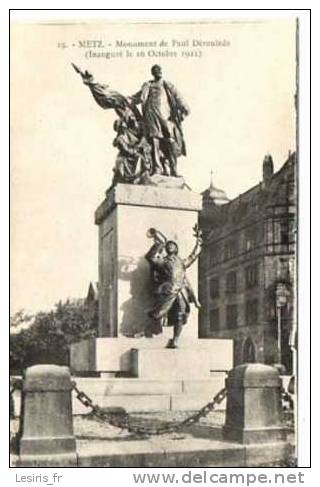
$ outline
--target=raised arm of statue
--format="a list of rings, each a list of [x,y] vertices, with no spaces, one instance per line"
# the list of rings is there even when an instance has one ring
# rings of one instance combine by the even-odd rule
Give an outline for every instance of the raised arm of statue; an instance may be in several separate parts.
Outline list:
[[[199,256],[200,255],[203,242],[201,230],[199,229],[197,225],[195,225],[194,229],[196,240],[195,246],[189,256],[185,259],[184,260],[184,267],[187,268],[191,266]]]
[[[133,95],[128,97],[131,103],[135,105],[142,103],[142,97],[141,99],[142,90],[139,90],[138,92]]]
[[[97,104],[104,109],[114,109],[121,119],[125,121],[127,124],[131,121],[138,121],[141,119],[141,115],[137,109],[130,102],[130,100],[117,91],[110,89],[108,85],[97,83],[92,74],[87,71],[83,71],[78,67],[72,63],[73,66],[76,72],[81,75],[84,84],[88,86]]]
[[[150,228],[147,232],[147,237],[153,239],[154,243],[150,249],[145,256],[146,260],[154,267],[161,267],[163,264],[163,251],[165,247],[167,240],[165,236],[158,230],[154,228]]]
[[[146,260],[150,263],[153,268],[158,268],[162,267],[164,262],[163,259],[163,250],[165,245],[164,244],[159,242],[155,242],[145,256]]]

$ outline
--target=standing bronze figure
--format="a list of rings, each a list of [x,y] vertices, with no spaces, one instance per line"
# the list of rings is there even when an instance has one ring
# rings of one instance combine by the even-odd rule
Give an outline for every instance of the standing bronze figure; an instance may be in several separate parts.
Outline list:
[[[150,228],[147,233],[148,238],[153,238],[154,243],[148,252],[145,257],[150,263],[154,288],[155,303],[149,314],[161,326],[173,326],[173,338],[168,341],[167,348],[177,348],[179,336],[181,335],[182,328],[187,322],[190,311],[190,302],[200,309],[200,305],[186,275],[186,269],[191,266],[198,257],[200,253],[202,244],[202,233],[196,225],[194,229],[196,240],[195,247],[191,253],[186,259],[182,259],[178,254],[179,250],[176,242],[169,240],[160,232],[154,228]]]
[[[162,70],[159,65],[155,65],[150,69],[154,79],[144,83],[140,91],[130,98],[135,105],[141,103],[144,126],[144,133],[146,138],[150,144],[152,149],[153,169],[153,174],[162,174],[177,177],[177,158],[181,155],[186,155],[186,149],[181,124],[183,120],[190,112],[189,108],[173,84],[162,79]]]

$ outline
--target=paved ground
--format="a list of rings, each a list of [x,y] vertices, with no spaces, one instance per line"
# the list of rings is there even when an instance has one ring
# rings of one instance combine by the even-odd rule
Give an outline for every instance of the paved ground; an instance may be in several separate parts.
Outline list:
[[[84,416],[74,416],[74,432],[77,439],[77,444],[81,450],[99,448],[105,446],[107,442],[142,441],[142,437],[130,433],[125,430],[121,430],[106,423],[95,419],[91,414]],[[221,428],[224,423],[225,413],[221,411],[212,413],[206,418],[202,418],[197,425],[180,430],[176,433],[172,433],[161,435],[161,437],[171,441],[183,440],[192,436],[205,439],[217,440],[221,440]],[[172,424],[176,424],[193,414],[189,412],[165,411],[167,412],[143,413],[136,413],[130,415],[131,420],[134,425],[146,427],[153,427],[162,426],[168,423]],[[17,432],[19,423],[17,419],[11,421],[11,429],[13,435]],[[159,439],[159,437],[154,437],[154,439]]]
[[[190,444],[194,454],[192,461],[196,459],[198,453],[202,455],[206,451],[214,449],[223,457],[227,448],[227,454],[231,461],[232,455],[239,455],[239,445],[224,442],[222,436],[222,428],[225,418],[225,412],[218,411],[209,414],[206,418],[202,418],[197,424],[181,429],[177,432],[146,438],[129,433],[125,430],[121,430],[98,420],[91,416],[78,416],[74,418],[74,430],[77,441],[77,449],[80,456],[85,457],[96,456],[97,462],[107,453],[111,456],[126,456],[130,463],[130,454],[143,455],[146,451],[151,454],[161,452],[172,457],[173,467],[178,460],[175,456],[177,452],[181,454],[190,452]],[[146,427],[162,426],[168,423],[175,424],[185,419],[191,413],[166,411],[161,413],[138,413],[130,415],[132,423]],[[18,431],[18,420],[12,420],[12,434]],[[264,466],[293,466],[276,462]],[[291,426],[290,418],[285,420],[287,427]],[[293,435],[292,431],[288,438],[293,442]],[[207,467],[211,466],[208,459]],[[289,460],[292,465],[294,460]],[[15,455],[11,460],[15,461]]]
[[[74,422],[74,426],[75,434],[80,444],[85,444],[86,442],[94,440],[96,442],[102,441],[106,438],[113,439],[135,437],[133,435],[124,430],[122,431],[105,423],[98,421],[90,415],[89,416],[75,417]],[[189,412],[165,411],[167,412],[147,413],[133,413],[130,415],[131,421],[134,425],[146,427],[154,427],[163,426],[168,423],[172,424],[176,424],[193,414]],[[217,437],[219,431],[224,423],[225,413],[220,411],[211,413],[207,418],[202,418],[197,426],[192,426],[192,431],[195,432],[195,428],[203,431],[201,436],[208,438],[213,435]],[[161,436],[173,438],[175,437],[179,438],[191,432],[190,428],[185,428],[177,433],[166,434]]]

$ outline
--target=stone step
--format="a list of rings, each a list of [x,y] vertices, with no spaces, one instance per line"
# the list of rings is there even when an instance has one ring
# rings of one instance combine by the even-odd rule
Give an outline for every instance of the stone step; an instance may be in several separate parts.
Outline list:
[[[168,437],[157,436],[157,442],[149,439],[134,439],[130,438],[112,439],[106,442],[92,439],[92,441],[77,439],[77,466],[84,468],[100,468],[104,467],[115,468],[166,468],[185,469],[178,473],[175,469],[175,483],[181,483],[182,474],[184,478],[184,483],[191,484],[196,483],[218,483],[219,471],[199,471],[199,467],[207,468],[214,467],[264,467],[276,464],[286,464],[295,454],[294,445],[284,442],[247,445],[219,440],[214,437],[205,437],[183,433],[177,442],[176,436]],[[63,455],[58,455],[53,459],[45,456],[45,463],[40,466],[65,467]],[[11,455],[11,467],[23,467],[17,455]],[[36,464],[27,466],[39,467],[39,457]],[[190,468],[198,468],[193,473]]]
[[[198,409],[208,402],[212,397],[224,387],[225,379],[225,373],[216,373],[214,377],[206,380],[186,380],[174,381],[152,380],[145,380],[133,378],[128,379],[120,378],[113,379],[95,378],[83,378],[77,377],[76,381],[78,389],[86,393],[94,402],[102,407],[123,407],[129,412],[145,412],[166,411],[170,410],[179,411],[193,411]],[[76,398],[75,394],[73,394],[73,414],[86,414],[88,411]],[[18,417],[20,413],[20,392],[16,391],[14,394],[15,413]],[[217,408],[225,410],[225,401]]]
[[[227,374],[223,372],[217,373],[209,379],[205,380],[183,380],[183,393],[195,393],[193,394],[202,393],[216,393],[220,390],[225,386],[225,381]]]
[[[212,400],[215,395],[221,389],[217,389],[217,390],[210,392],[198,394],[191,393],[187,393],[176,395],[171,396],[171,400],[170,409],[173,411],[194,411],[198,410],[204,406],[210,401]],[[215,410],[226,410],[226,400],[225,400],[215,407]]]
[[[99,378],[81,378],[77,377],[75,380],[79,389],[89,394],[104,396],[125,395],[148,394],[146,395],[173,394],[178,394],[183,392],[183,384],[181,380],[164,381],[158,380],[143,380],[135,378],[113,378],[109,379]]]
[[[90,396],[94,403],[101,407],[122,407],[128,412],[132,413],[135,412],[145,412],[166,411],[170,411],[170,395],[139,395],[126,395],[104,396],[96,396],[90,395]],[[73,415],[78,415],[87,414],[90,410],[81,404],[74,395],[72,403],[73,411]]]
[[[200,380],[157,380],[133,378],[75,378],[76,383],[78,388],[89,394],[102,396],[125,395],[131,395],[142,394],[151,395],[191,393],[205,393],[209,391],[221,389],[224,385],[226,374],[222,372],[208,379]]]
[[[199,467],[265,467],[275,463],[286,463],[294,451],[294,447],[286,442],[268,443],[261,445],[242,445],[235,443],[192,437],[192,440],[188,437],[179,441],[169,440],[160,436],[157,441],[152,443],[148,440],[142,440],[138,443],[133,441],[121,442],[121,448],[118,442],[109,442],[107,452],[105,444],[94,444],[88,441],[78,446],[78,467],[148,468],[197,468],[197,481],[203,483],[210,482],[217,483],[218,473],[211,471],[199,473]],[[187,483],[192,484],[196,481],[194,475],[190,470],[184,474]],[[176,474],[176,483],[181,479],[181,475]]]
[[[78,467],[90,468],[95,467],[129,468],[184,468],[180,475],[176,472],[175,483],[179,482],[184,471],[185,482],[192,485],[195,481],[194,473],[189,470],[187,474],[185,468],[197,468],[197,483],[205,484],[207,482],[217,483],[219,475],[216,471],[199,472],[199,467],[257,467],[277,463],[286,463],[294,451],[293,446],[285,442],[274,443],[259,445],[242,445],[234,443],[194,437],[188,437],[179,441],[166,439],[159,436],[156,443],[149,440],[127,441],[124,447],[124,442],[109,442],[107,449],[105,444],[93,444],[88,441],[78,446]]]
[[[132,363],[132,373],[136,378],[149,379],[171,380],[178,379],[209,379],[211,368],[211,356],[207,353],[202,353],[196,348],[174,350],[165,348],[161,349],[147,349],[141,348],[139,349],[132,349],[131,357]]]
[[[200,394],[194,394],[186,393],[169,395],[171,394],[151,395],[143,394],[106,396],[90,395],[93,402],[101,407],[122,407],[128,412],[149,412],[172,411],[195,411],[199,409],[209,402],[218,390]],[[90,410],[81,404],[74,394],[73,401],[73,414],[78,415],[87,414]],[[226,404],[224,400],[215,410],[225,410]]]

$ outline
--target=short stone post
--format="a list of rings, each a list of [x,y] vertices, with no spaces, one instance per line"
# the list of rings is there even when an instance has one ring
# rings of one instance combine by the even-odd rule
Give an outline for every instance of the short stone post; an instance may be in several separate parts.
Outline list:
[[[19,449],[20,458],[18,466],[58,466],[71,467],[77,465],[76,443],[73,431],[71,394],[73,393],[69,368],[64,366],[50,365],[35,365],[27,369],[22,391],[22,401]]]
[[[243,444],[262,443],[273,443],[286,440],[286,430],[281,424],[281,380],[277,369],[267,365],[254,363],[240,365],[231,370],[226,381],[227,389],[227,400],[226,421],[223,430],[224,438],[230,440],[239,442]]]

